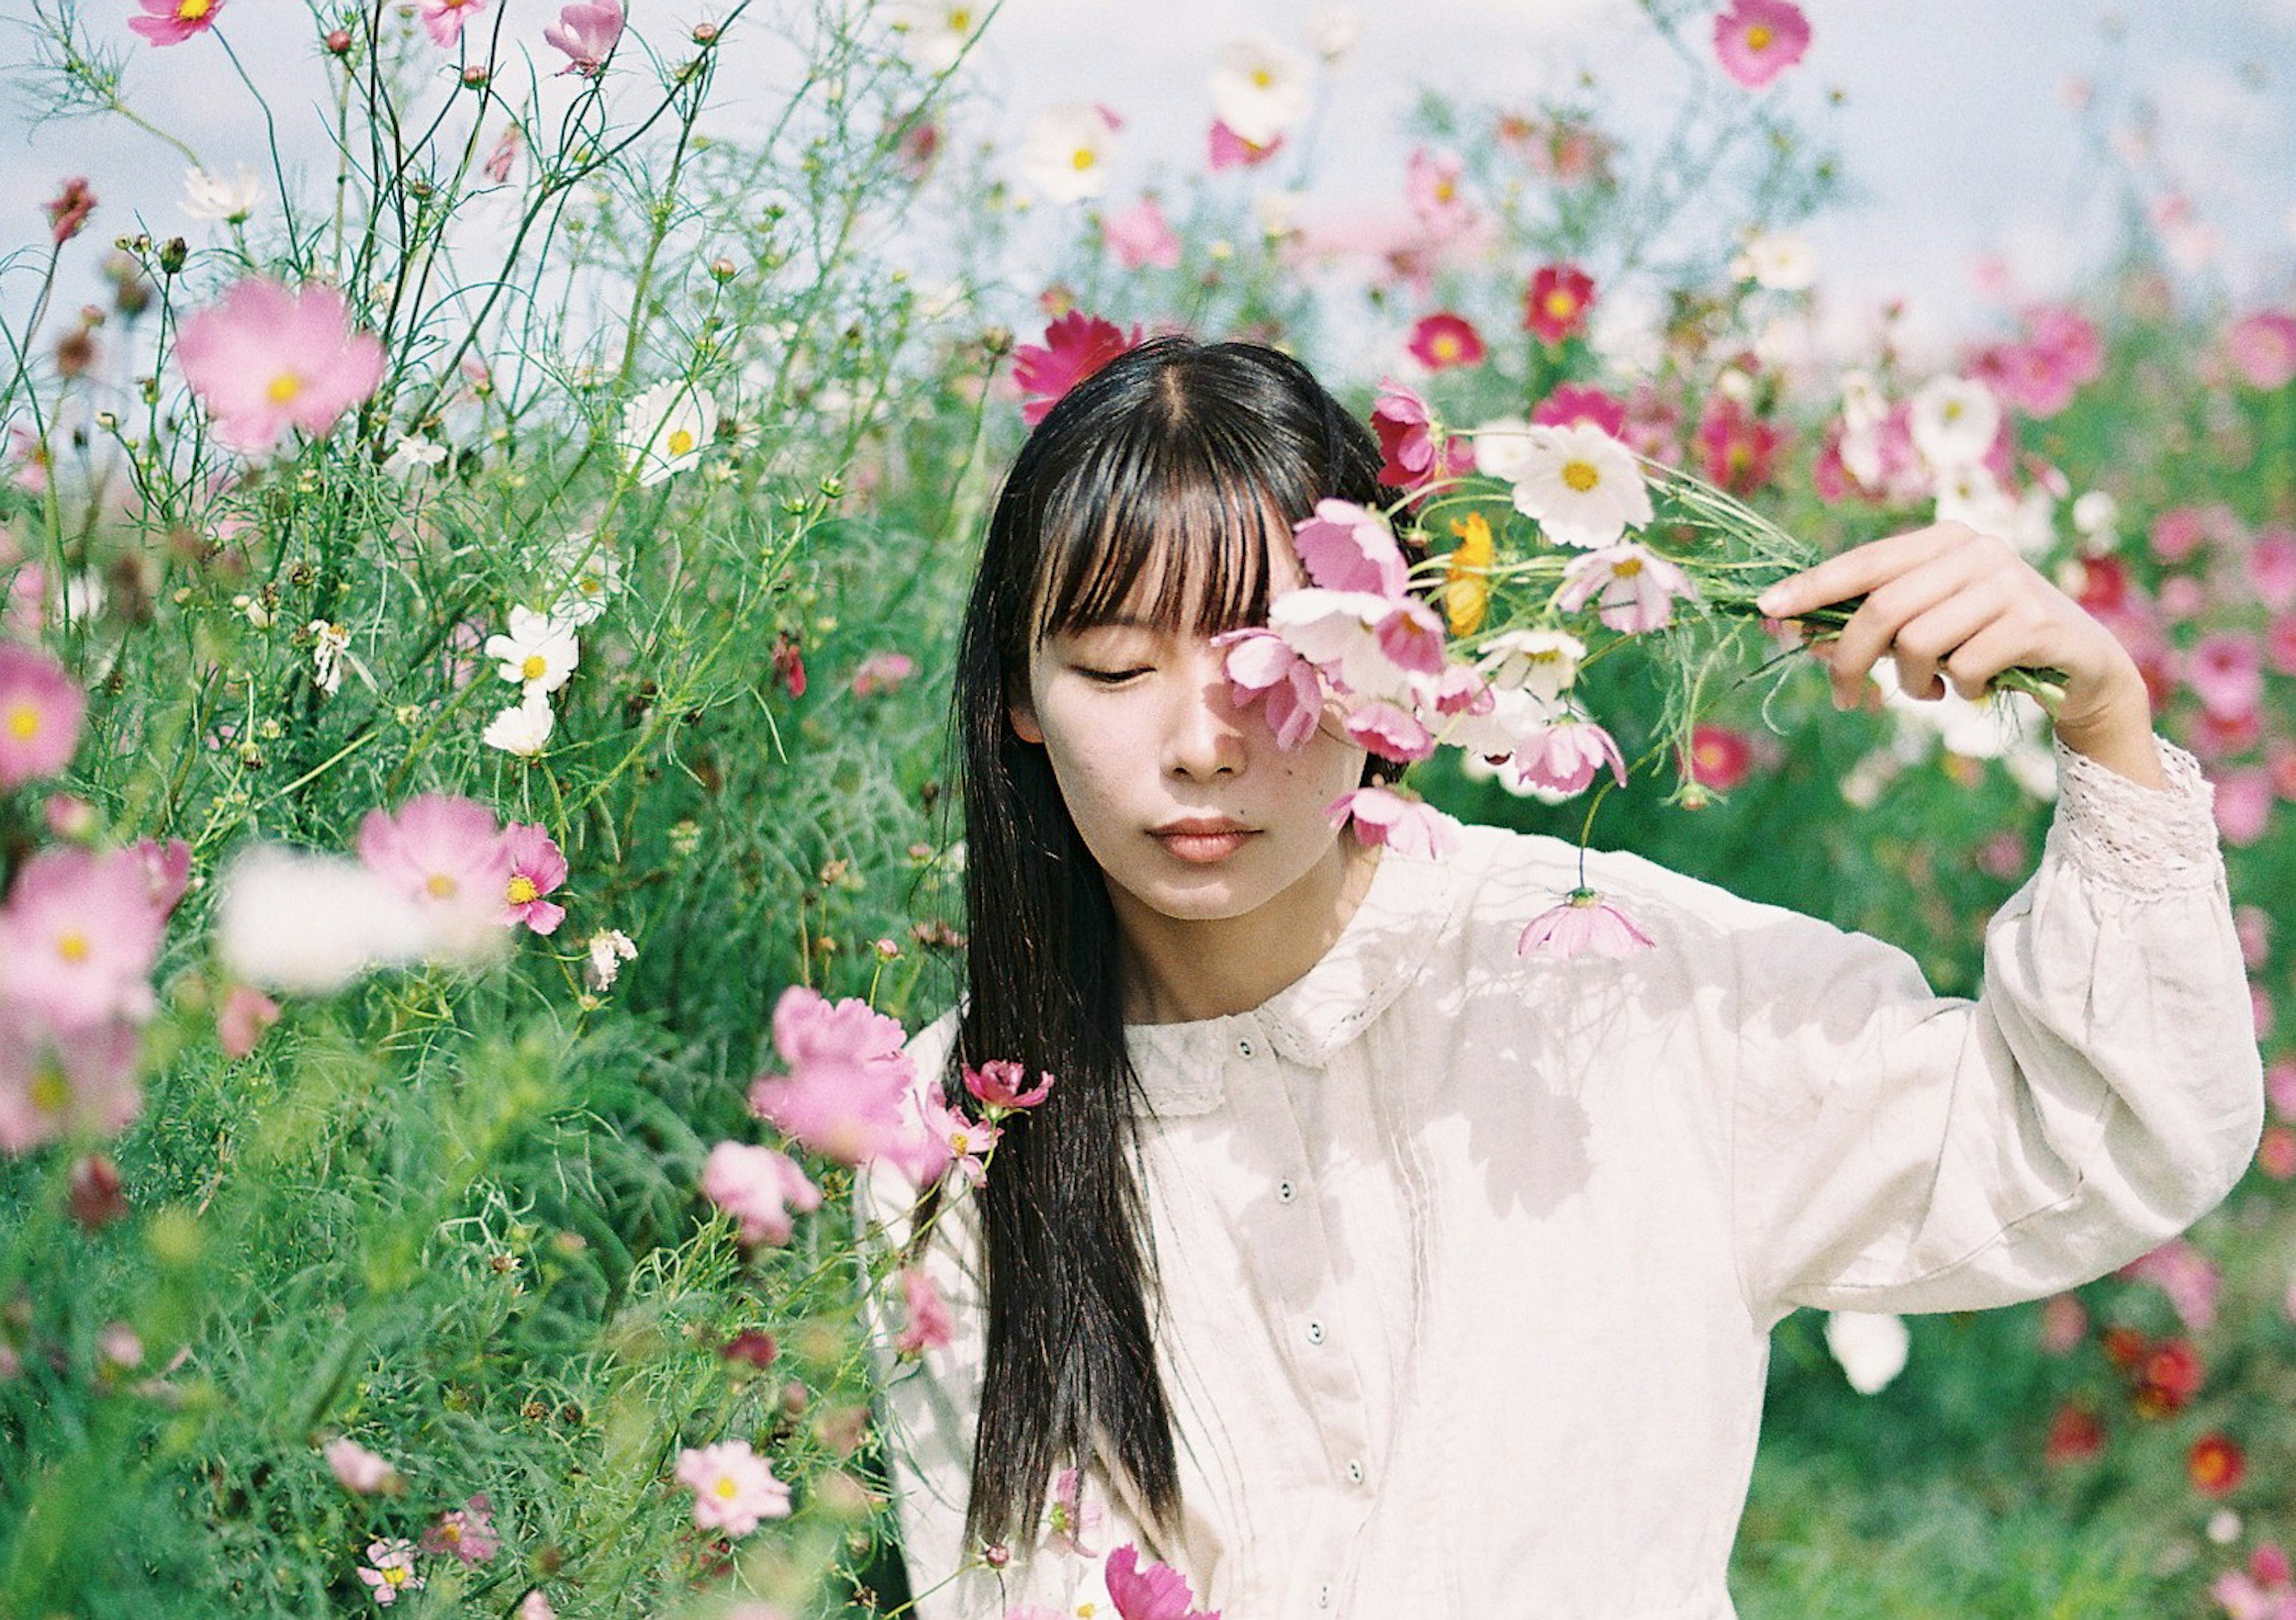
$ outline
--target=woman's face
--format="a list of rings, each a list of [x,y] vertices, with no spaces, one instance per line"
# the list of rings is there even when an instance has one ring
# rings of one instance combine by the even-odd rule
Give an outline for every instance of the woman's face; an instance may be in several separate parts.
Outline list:
[[[1330,803],[1358,785],[1366,755],[1328,723],[1297,752],[1282,752],[1257,709],[1237,709],[1224,673],[1225,651],[1199,631],[1168,632],[1120,617],[1117,621],[1044,638],[1033,648],[1025,694],[1014,693],[1009,712],[1017,734],[1045,749],[1070,818],[1109,881],[1120,923],[1144,912],[1181,922],[1242,917],[1271,907],[1299,907],[1302,927],[1320,927],[1325,919],[1308,913],[1328,903],[1327,888],[1341,867],[1339,835],[1324,813]],[[1291,547],[1278,543],[1270,552],[1271,594],[1305,582]]]

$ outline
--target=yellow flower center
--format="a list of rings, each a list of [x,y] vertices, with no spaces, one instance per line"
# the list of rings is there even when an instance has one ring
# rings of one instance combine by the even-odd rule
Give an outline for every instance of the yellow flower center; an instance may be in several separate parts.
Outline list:
[[[213,0],[178,0],[176,13],[179,21],[195,21],[206,17],[212,8]]]
[[[1644,563],[1638,557],[1628,556],[1615,563],[1611,567],[1615,578],[1630,579],[1643,572]]]
[[[1072,152],[1071,166],[1078,172],[1086,171],[1093,168],[1098,160],[1096,152],[1089,147],[1079,146]]]
[[[439,1538],[451,1544],[456,1544],[461,1541],[463,1533],[461,1525],[451,1520],[440,1523],[438,1528]]]
[[[457,892],[457,884],[450,875],[443,873],[434,873],[427,879],[425,886],[428,892],[436,899],[446,900],[453,898]]]
[[[35,1073],[29,1090],[29,1098],[36,1111],[43,1114],[56,1114],[63,1112],[70,1100],[70,1087],[60,1065],[51,1060],[42,1064]]]
[[[523,678],[527,680],[540,679],[547,671],[547,660],[540,654],[530,654],[522,662],[521,665]]]
[[[739,1494],[740,1487],[738,1482],[729,1475],[720,1478],[714,1487],[714,1493],[722,1500],[731,1501]]]
[[[406,1582],[411,1572],[403,1567],[393,1566],[381,1571],[383,1578],[388,1584],[393,1587],[398,1586]]]
[[[682,427],[670,432],[668,443],[672,456],[681,456],[690,452],[693,448],[695,441],[693,432]]]
[[[1556,319],[1566,319],[1576,311],[1578,305],[1576,296],[1568,290],[1557,287],[1548,293],[1545,300],[1545,308],[1550,317]]]
[[[1948,424],[1957,421],[1963,411],[1963,406],[1959,400],[1949,400],[1944,406],[1941,412],[1942,419]]]
[[[10,735],[18,741],[29,741],[39,733],[43,720],[38,710],[29,703],[20,703],[8,711],[7,728]]]
[[[1447,203],[1455,200],[1456,193],[1456,183],[1447,177],[1439,181],[1435,189],[1436,199],[1441,202]]]
[[[529,904],[537,899],[539,892],[532,878],[524,874],[514,874],[510,880],[507,888],[508,901],[514,905]]]
[[[291,403],[304,389],[304,379],[292,372],[278,374],[270,383],[266,391],[267,397],[272,403],[281,405]]]
[[[1443,361],[1456,360],[1463,351],[1463,346],[1456,334],[1445,333],[1436,336],[1430,346],[1438,359]]]
[[[1583,459],[1575,459],[1564,464],[1559,473],[1562,481],[1573,492],[1584,494],[1596,488],[1602,480],[1599,471],[1592,463]]]
[[[1766,49],[1772,44],[1774,37],[1773,30],[1766,25],[1756,24],[1749,29],[1745,36],[1745,44],[1748,49],[1758,53]]]
[[[71,931],[62,934],[57,941],[57,950],[64,960],[76,963],[85,960],[90,952],[86,935],[78,931]]]
[[[1255,87],[1263,90],[1267,89],[1273,84],[1273,75],[1267,68],[1262,66],[1253,70],[1250,77]]]
[[[947,14],[947,26],[954,31],[969,32],[972,27],[972,11],[968,8],[952,8]]]

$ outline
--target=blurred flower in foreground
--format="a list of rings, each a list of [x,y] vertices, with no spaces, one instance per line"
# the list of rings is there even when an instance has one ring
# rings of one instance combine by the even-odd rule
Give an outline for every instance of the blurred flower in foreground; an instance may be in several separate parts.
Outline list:
[[[54,775],[69,763],[76,750],[86,706],[85,695],[58,662],[42,649],[10,641],[0,641],[0,790],[12,789],[31,779]]]
[[[214,416],[219,439],[235,449],[254,454],[270,448],[291,427],[323,437],[346,411],[368,398],[381,382],[385,362],[383,345],[373,334],[351,330],[347,303],[339,290],[316,283],[295,290],[266,278],[250,277],[235,284],[220,300],[188,319],[176,343],[176,358],[195,398]]]
[[[397,1489],[401,1482],[397,1469],[385,1459],[346,1436],[339,1436],[322,1446],[322,1455],[338,1483],[345,1489],[357,1494],[370,1494]]]
[[[1019,345],[1013,351],[1013,378],[1022,392],[1022,420],[1033,427],[1069,391],[1142,340],[1136,325],[1129,336],[1108,321],[1073,309],[1047,325],[1045,345]]]
[[[2235,369],[2251,387],[2267,391],[2277,391],[2296,380],[2296,317],[2279,311],[2267,310],[2252,313],[2234,324],[2227,333],[2226,344]]]
[[[1099,196],[1104,188],[1106,169],[1121,120],[1105,106],[1072,102],[1049,108],[1037,118],[1019,151],[1018,160],[1024,177],[1047,200],[1055,203],[1071,203]]]
[[[512,856],[493,811],[472,799],[426,793],[407,801],[393,811],[369,810],[360,825],[356,845],[360,860],[384,884],[414,905],[424,922],[430,955],[474,962],[495,953],[502,942],[500,920],[512,868]]]
[[[136,0],[144,15],[128,19],[128,27],[156,47],[177,45],[213,27],[226,0]]]
[[[1828,1314],[1824,1331],[1825,1344],[1852,1387],[1862,1394],[1874,1394],[1895,1378],[1906,1364],[1911,1336],[1901,1317],[1890,1314],[1835,1312]]]
[[[0,913],[0,1007],[12,1024],[29,1017],[41,1029],[70,1035],[92,1031],[115,1018],[141,1022],[155,1009],[148,976],[159,953],[165,910],[155,905],[142,859],[133,849],[98,852],[70,845],[38,849],[19,869]]]
[[[704,1196],[738,1221],[741,1242],[749,1246],[788,1244],[793,1233],[793,1213],[817,1210],[823,1196],[793,1159],[773,1149],[729,1140],[718,1143],[707,1156],[699,1182]]]
[[[619,443],[638,473],[638,485],[649,488],[694,465],[718,430],[718,408],[715,399],[683,380],[673,379],[660,382],[631,399],[625,408]]]
[[[1785,0],[1738,0],[1715,18],[1714,38],[1717,57],[1728,76],[1745,88],[1760,89],[1801,59],[1810,42],[1810,27],[1800,9]]]
[[[1526,926],[1517,943],[1518,955],[1538,952],[1568,958],[1584,952],[1602,957],[1624,958],[1652,946],[1654,942],[1624,912],[1592,889],[1575,889],[1561,904],[1536,917]]]
[[[977,28],[987,20],[984,8],[958,0],[895,0],[890,9],[893,29],[903,38],[905,53],[914,65],[928,74],[944,74],[955,66]]]
[[[723,1530],[734,1538],[750,1534],[763,1517],[786,1517],[791,1511],[790,1489],[775,1476],[767,1461],[755,1455],[747,1443],[739,1440],[682,1451],[675,1469],[675,1479],[693,1490],[694,1523],[704,1530]]]
[[[908,1320],[894,1344],[897,1353],[906,1355],[921,1354],[924,1350],[944,1348],[954,1340],[955,1317],[933,1280],[922,1268],[911,1267],[902,1271],[901,1280]]]
[[[882,650],[867,654],[855,669],[850,684],[856,696],[864,698],[896,691],[915,674],[916,664],[909,655],[895,651]]]
[[[140,1111],[141,1093],[135,1079],[141,1042],[132,1024],[112,1020],[83,1031],[61,1032],[45,1030],[20,1010],[0,1004],[0,1152],[21,1153],[68,1135],[111,1136],[125,1129]]]
[[[626,21],[619,0],[593,0],[586,4],[578,2],[562,7],[556,22],[545,28],[545,40],[570,59],[561,73],[595,78],[620,38]]]
[[[218,880],[216,934],[217,951],[234,977],[275,990],[313,995],[332,992],[370,967],[413,962],[423,956],[430,937],[420,911],[357,860],[270,845],[256,845],[233,858]]]
[[[1266,146],[1290,131],[1307,115],[1311,101],[1311,66],[1303,55],[1262,35],[1223,45],[1210,83],[1217,117],[1242,139],[1254,145]]]

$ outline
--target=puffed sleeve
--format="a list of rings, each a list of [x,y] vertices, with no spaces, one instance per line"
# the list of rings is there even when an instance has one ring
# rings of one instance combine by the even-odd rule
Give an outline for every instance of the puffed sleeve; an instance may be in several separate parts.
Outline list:
[[[898,1271],[864,1297],[861,1317],[882,1393],[880,1405],[906,1564],[919,1620],[1051,1620],[1080,1613],[1111,1613],[1096,1556],[1130,1536],[1128,1517],[1094,1481],[1073,1493],[1062,1524],[1072,1532],[1013,1548],[1003,1568],[991,1567],[964,1535],[985,1354],[985,1304],[979,1213],[972,1189],[954,1175],[944,1181],[941,1202],[918,1262],[948,1309],[948,1342],[906,1355],[898,1345],[908,1317]],[[906,1252],[916,1208],[916,1189],[897,1169],[879,1160],[856,1178],[857,1218],[877,1254]],[[953,1014],[913,1038],[908,1049],[922,1086],[938,1078],[955,1032]]]
[[[2262,1128],[2261,1064],[2205,780],[2189,753],[2159,743],[2169,786],[2151,790],[2059,746],[2061,794],[2038,870],[1988,923],[1978,1000],[1935,996],[1909,957],[1885,943],[1783,912],[1730,934],[1738,1030],[1730,1145],[1733,1235],[1749,1306],[1766,1326],[1800,1305],[1854,1312],[1931,1312],[1988,1307],[2037,1297],[2095,1278],[2167,1240],[2216,1205],[2247,1166]]]

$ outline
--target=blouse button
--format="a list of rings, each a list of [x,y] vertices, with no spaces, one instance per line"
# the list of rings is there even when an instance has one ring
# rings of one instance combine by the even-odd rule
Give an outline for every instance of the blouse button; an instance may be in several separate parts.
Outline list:
[[[1352,1484],[1362,1484],[1365,1477],[1365,1472],[1362,1463],[1357,1460],[1350,1459],[1345,1465],[1344,1472],[1349,1482]]]
[[[1297,1190],[1293,1182],[1289,1180],[1280,1181],[1275,1190],[1275,1196],[1279,1203],[1287,1205],[1294,1201]]]
[[[1254,1042],[1247,1037],[1237,1040],[1236,1050],[1239,1056],[1248,1060],[1257,1057],[1257,1048]]]
[[[1318,1320],[1310,1320],[1306,1327],[1306,1336],[1310,1344],[1319,1345],[1324,1343],[1325,1336],[1324,1325]]]
[[[1325,1583],[1318,1587],[1317,1602],[1319,1608],[1328,1608],[1332,1606],[1332,1596],[1331,1585]]]

